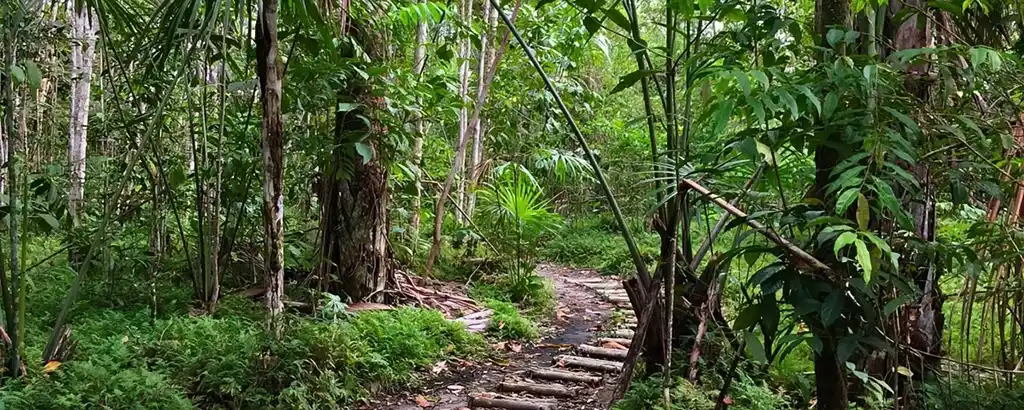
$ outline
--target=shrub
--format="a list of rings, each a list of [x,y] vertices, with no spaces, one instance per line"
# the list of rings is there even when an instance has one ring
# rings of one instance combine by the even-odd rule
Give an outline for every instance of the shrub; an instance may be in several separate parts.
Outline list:
[[[531,340],[539,337],[539,333],[534,324],[529,320],[523,317],[518,310],[513,304],[506,302],[492,299],[485,302],[486,306],[494,311],[494,313],[488,326],[487,333],[501,340]]]

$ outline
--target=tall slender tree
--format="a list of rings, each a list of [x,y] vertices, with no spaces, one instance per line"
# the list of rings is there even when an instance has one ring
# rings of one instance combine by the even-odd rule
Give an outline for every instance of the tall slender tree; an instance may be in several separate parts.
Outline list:
[[[263,172],[263,213],[265,240],[266,303],[268,308],[268,330],[276,337],[280,337],[282,332],[283,294],[284,270],[283,272],[284,255],[283,242],[284,238],[283,167],[284,132],[281,111],[281,95],[282,85],[281,72],[278,61],[277,0],[263,0],[259,6],[256,27],[256,55],[262,106],[261,137]]]
[[[68,17],[71,27],[71,49],[70,62],[71,76],[68,155],[68,162],[70,182],[68,209],[73,227],[79,224],[80,212],[84,199],[84,188],[86,176],[86,153],[91,94],[91,82],[99,22],[96,13],[83,1],[73,1],[68,3]]]

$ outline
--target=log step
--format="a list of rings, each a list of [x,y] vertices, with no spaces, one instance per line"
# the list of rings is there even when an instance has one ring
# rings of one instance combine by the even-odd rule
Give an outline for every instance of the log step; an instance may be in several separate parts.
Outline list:
[[[543,369],[535,368],[529,370],[527,374],[532,378],[553,381],[559,381],[581,383],[593,385],[599,384],[602,379],[600,376],[595,376],[591,374],[554,369]]]
[[[633,339],[623,338],[603,337],[605,338],[599,338],[598,341],[600,344],[609,343],[616,343],[626,347],[630,347],[632,340]]]
[[[557,407],[557,401],[551,400],[528,400],[520,398],[504,396],[493,393],[482,393],[484,394],[471,395],[470,404],[471,408],[489,408],[513,410],[555,410]]]
[[[565,355],[561,355],[553,358],[553,363],[566,367],[575,368],[580,368],[604,373],[621,371],[622,367],[622,363],[613,361],[575,356]]]
[[[517,393],[525,393],[537,396],[545,396],[566,398],[575,396],[576,391],[560,384],[544,384],[530,383],[500,382],[497,389],[502,392]]]
[[[577,347],[579,352],[588,356],[606,359],[625,360],[628,353],[628,350],[613,349],[593,346],[584,344]]]
[[[614,338],[619,338],[632,339],[634,335],[634,331],[632,330],[623,329],[621,330],[617,330],[613,332],[612,332],[610,336]]]

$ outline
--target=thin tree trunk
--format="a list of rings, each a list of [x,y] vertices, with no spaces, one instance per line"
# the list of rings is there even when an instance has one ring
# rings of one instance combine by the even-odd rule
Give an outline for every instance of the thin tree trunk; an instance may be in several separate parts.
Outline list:
[[[71,24],[71,88],[69,126],[69,143],[68,158],[70,177],[69,203],[68,208],[73,227],[79,224],[80,212],[84,199],[84,186],[86,175],[86,151],[91,92],[91,81],[97,36],[99,25],[98,18],[88,5],[71,2],[68,7]]]
[[[21,375],[21,347],[23,336],[18,330],[20,326],[20,313],[23,308],[24,299],[20,293],[20,277],[17,265],[17,220],[15,212],[11,212],[10,223],[11,242],[10,279],[5,285],[9,286],[5,295],[9,295],[11,302],[7,312],[8,324],[8,333],[11,340],[7,368],[10,375],[16,377]],[[7,162],[9,189],[11,196],[11,210],[16,209],[16,185],[14,181],[15,176],[12,152],[16,144],[13,140],[18,133],[15,122],[14,84],[11,74],[3,77],[3,90],[4,110],[3,127],[5,131],[7,149],[4,158]],[[17,27],[20,23],[19,19],[12,19],[8,24],[5,38],[4,63],[2,67],[11,67],[16,60],[15,56],[17,43],[15,35]]]
[[[425,134],[425,124],[422,113],[418,113],[414,121],[415,131],[412,154],[412,160],[414,167],[414,181],[416,193],[411,209],[411,219],[410,224],[411,236],[418,244],[421,221],[422,179],[422,171],[423,141]],[[426,19],[421,18],[417,25],[417,45],[414,52],[413,63],[413,73],[420,79],[425,68],[427,32]],[[427,0],[421,0],[424,4]]]
[[[452,184],[456,175],[461,172],[462,163],[458,162],[458,164],[454,164],[438,196],[435,208],[435,216],[431,246],[426,264],[426,272],[431,272],[434,263],[440,252],[440,238],[444,215],[445,204],[451,191]],[[478,104],[475,105],[473,117],[478,119],[484,102],[485,101],[498,66],[510,39],[511,30],[505,36],[501,48],[497,50],[492,64],[484,82],[483,94],[478,96]],[[468,139],[462,139],[457,147],[455,161],[464,156]],[[511,18],[507,21],[509,25],[513,24],[518,14],[522,0],[518,0],[513,9]],[[503,20],[507,18],[500,9],[492,5],[495,14],[502,13]],[[474,122],[479,125],[479,120]],[[461,151],[461,156],[457,153]],[[471,120],[470,124],[475,123]]]
[[[280,69],[278,65],[277,12],[278,4],[277,0],[263,0],[260,6],[257,25],[256,42],[257,74],[259,75],[263,113],[261,125],[262,159],[264,170],[264,184],[263,213],[265,229],[266,301],[268,309],[268,331],[279,339],[283,329],[282,319],[283,307],[282,301],[284,276],[283,269],[283,216],[284,211],[283,196],[283,126],[281,112],[281,86]]]
[[[482,19],[487,25],[485,29],[481,34],[480,43],[477,92],[476,103],[474,107],[473,115],[470,120],[470,129],[473,139],[470,160],[467,169],[468,187],[463,208],[467,218],[472,218],[475,208],[476,197],[474,192],[480,176],[479,169],[482,165],[484,148],[483,143],[484,132],[481,123],[481,113],[487,97],[487,91],[490,87],[489,68],[497,66],[496,55],[497,46],[487,43],[493,40],[497,23],[497,14],[490,6],[489,2],[483,1]]]
[[[469,113],[468,109],[469,99],[469,84],[471,75],[470,58],[472,52],[471,41],[468,37],[461,41],[459,54],[460,66],[460,80],[459,97],[461,104],[459,115],[459,135],[452,168],[450,175],[454,177],[455,189],[455,202],[462,206],[465,191],[466,171],[465,163],[466,159],[466,147],[471,138],[471,133],[469,129]],[[460,7],[460,15],[465,25],[472,25],[473,19],[473,5],[472,0],[462,0]],[[459,214],[455,214],[456,220],[465,224],[464,218]],[[443,208],[441,213],[438,217],[443,218]]]

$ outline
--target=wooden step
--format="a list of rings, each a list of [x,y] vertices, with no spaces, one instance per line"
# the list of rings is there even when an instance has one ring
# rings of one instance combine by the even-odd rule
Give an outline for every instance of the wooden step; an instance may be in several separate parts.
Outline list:
[[[580,368],[605,373],[622,371],[622,363],[613,361],[575,356],[565,355],[561,355],[553,358],[553,363],[566,367],[573,368]]]
[[[606,359],[621,360],[625,360],[628,353],[628,350],[613,349],[593,346],[584,344],[577,347],[579,352],[588,356]]]
[[[632,339],[634,335],[634,331],[633,330],[621,329],[622,330],[617,330],[611,333],[609,337]]]
[[[527,375],[532,378],[537,379],[555,381],[573,382],[594,385],[598,384],[602,381],[602,377],[591,374],[548,368],[546,369],[534,368],[527,371]]]
[[[515,393],[527,393],[536,396],[545,396],[566,398],[575,396],[576,391],[563,385],[555,383],[545,384],[518,382],[500,382],[497,389],[502,392]]]
[[[528,400],[521,398],[501,395],[494,393],[483,393],[471,396],[469,405],[473,408],[491,408],[513,410],[555,410],[557,407],[557,401],[553,400],[535,399]]]

